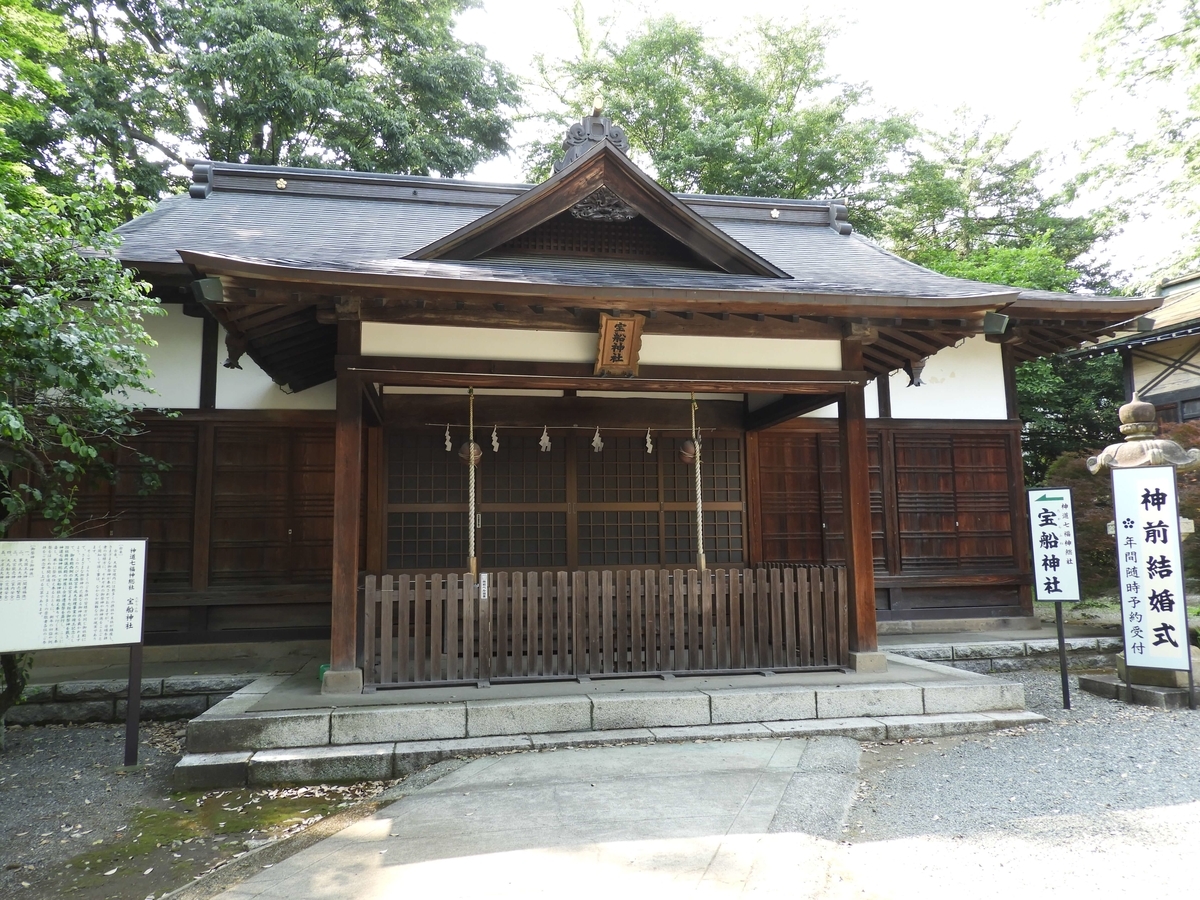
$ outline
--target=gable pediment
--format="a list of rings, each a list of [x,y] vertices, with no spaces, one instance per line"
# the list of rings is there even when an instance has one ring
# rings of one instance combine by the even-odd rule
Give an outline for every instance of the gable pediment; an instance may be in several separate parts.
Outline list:
[[[653,181],[608,140],[600,141],[541,184],[471,223],[415,252],[408,258],[423,260],[469,260],[492,256],[543,255],[576,256],[672,263],[711,271],[789,279],[788,274],[736,241]]]

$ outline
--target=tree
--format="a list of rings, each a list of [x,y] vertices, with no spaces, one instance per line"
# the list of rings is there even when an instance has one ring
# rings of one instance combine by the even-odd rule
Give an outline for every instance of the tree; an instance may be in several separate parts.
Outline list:
[[[93,194],[43,198],[41,203],[13,211],[0,197],[0,356],[0,539],[21,518],[38,514],[50,522],[56,536],[70,534],[80,488],[93,478],[109,480],[116,474],[110,457],[142,431],[131,409],[130,392],[148,390],[149,370],[141,347],[153,344],[143,325],[147,317],[162,312],[143,284],[104,251],[110,245],[104,236],[111,224],[112,191],[101,189]],[[0,718],[21,695],[27,670],[26,661],[11,654],[0,655]],[[143,485],[147,491],[157,487],[159,467],[153,459],[141,455]]]
[[[39,192],[26,148],[31,134],[45,129],[53,101],[61,95],[62,84],[50,73],[47,58],[66,44],[66,35],[57,18],[34,8],[28,0],[0,0],[0,196],[6,197],[10,205],[19,208],[34,202]]]
[[[59,128],[41,138],[59,165],[68,168],[95,156],[116,180],[129,179],[140,196],[157,197],[172,184],[170,169],[196,154],[227,161],[455,175],[506,149],[510,125],[507,111],[518,99],[515,81],[500,65],[487,59],[481,47],[462,43],[453,34],[454,19],[473,0],[116,0],[88,3],[39,1],[67,22],[70,39],[55,59],[65,85]]]
[[[1192,268],[1200,257],[1200,5],[1194,0],[1110,0],[1109,12],[1092,41],[1091,51],[1100,77],[1141,101],[1155,115],[1143,126],[1116,130],[1100,142],[1100,147],[1118,147],[1121,155],[1097,165],[1089,175],[1115,190],[1150,180],[1153,185],[1142,193],[1153,196],[1154,202],[1172,205],[1191,222],[1193,251],[1172,268]]]
[[[987,122],[971,123],[966,111],[960,111],[960,123],[945,134],[924,133],[921,143],[912,149],[904,171],[893,180],[880,236],[897,253],[924,266],[954,276],[1051,291],[1082,289],[1104,292],[1112,290],[1112,275],[1091,257],[1098,243],[1108,237],[1119,212],[1105,208],[1086,215],[1066,215],[1062,209],[1075,198],[1072,184],[1049,194],[1040,185],[1047,178],[1041,153],[1014,159],[1010,153],[1012,132],[988,132]]]
[[[860,229],[872,231],[883,181],[889,178],[889,158],[912,138],[916,130],[908,118],[892,115],[876,118],[863,114],[869,93],[865,87],[840,83],[826,72],[824,46],[829,34],[827,26],[808,23],[787,27],[758,22],[737,44],[718,48],[699,28],[670,17],[648,20],[622,43],[593,39],[578,2],[573,10],[580,53],[573,59],[552,65],[539,59],[542,85],[554,106],[541,114],[555,128],[554,136],[532,146],[527,163],[530,177],[540,180],[547,175],[567,123],[588,112],[598,91],[608,114],[626,129],[634,155],[642,155],[662,185],[671,191],[799,198],[854,197],[851,214]]]

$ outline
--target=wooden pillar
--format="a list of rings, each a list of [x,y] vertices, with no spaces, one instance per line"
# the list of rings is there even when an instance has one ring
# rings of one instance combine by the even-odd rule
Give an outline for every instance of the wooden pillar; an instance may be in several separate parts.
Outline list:
[[[1021,432],[1015,429],[1009,436],[1010,509],[1013,543],[1014,559],[1021,574],[1032,578],[1032,561],[1024,477]],[[1017,364],[1011,344],[1001,344],[1001,352],[1008,418],[1015,421],[1020,419],[1015,370]],[[1031,583],[1018,586],[1018,602],[1025,616],[1034,616],[1034,597]]]
[[[333,555],[331,627],[331,672],[327,674],[322,688],[326,692],[356,692],[361,690],[362,674],[356,665],[357,623],[357,592],[361,521],[363,434],[363,403],[361,386],[353,375],[339,371],[337,376],[334,480]],[[357,355],[360,351],[360,322],[343,320],[338,323],[338,355]],[[357,678],[340,675],[334,673],[355,673]]]
[[[855,385],[847,388],[838,403],[840,463],[842,482],[847,578],[849,598],[849,640],[851,651],[860,654],[878,651],[869,485],[868,450],[865,414],[864,385]],[[862,341],[842,340],[842,370],[863,371]]]

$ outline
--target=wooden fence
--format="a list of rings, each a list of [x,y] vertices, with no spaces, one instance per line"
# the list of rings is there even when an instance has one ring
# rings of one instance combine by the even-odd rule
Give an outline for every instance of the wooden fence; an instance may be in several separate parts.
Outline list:
[[[434,574],[367,576],[365,586],[365,683],[379,686],[472,681],[529,680],[586,676],[779,670],[845,666],[848,662],[848,623],[844,567],[796,566],[767,569],[661,570],[490,573],[486,598],[467,576]]]

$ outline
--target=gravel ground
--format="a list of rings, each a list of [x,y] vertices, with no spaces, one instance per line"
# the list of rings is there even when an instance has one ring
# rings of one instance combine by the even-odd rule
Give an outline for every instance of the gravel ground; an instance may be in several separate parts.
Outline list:
[[[865,745],[858,793],[843,836],[850,841],[872,841],[926,835],[970,836],[993,831],[1067,842],[1114,835],[1124,829],[1121,813],[1200,802],[1200,711],[1162,711],[1105,700],[1079,690],[1072,677],[1072,711],[1062,710],[1058,672],[1023,672],[1027,707],[1048,717],[1051,722],[1003,732],[934,740]]]
[[[6,729],[6,749],[0,753],[0,897],[29,896],[22,884],[37,885],[75,854],[88,850],[98,841],[113,841],[136,808],[151,805],[170,795],[169,774],[178,757],[177,723],[143,723],[137,770],[123,771],[124,725],[47,726]]]

